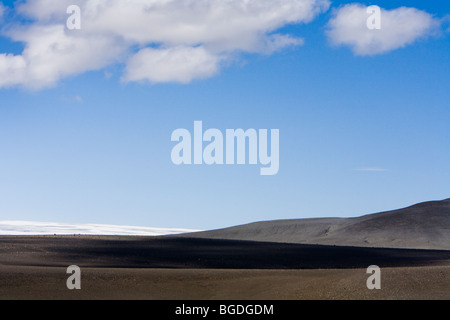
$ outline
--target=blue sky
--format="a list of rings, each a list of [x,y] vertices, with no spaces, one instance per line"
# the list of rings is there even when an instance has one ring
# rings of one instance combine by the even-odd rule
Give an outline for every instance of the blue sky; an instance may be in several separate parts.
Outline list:
[[[133,44],[125,46],[115,55],[101,46],[81,58],[76,51],[85,48],[75,45],[72,59],[76,68],[56,64],[57,52],[52,60],[32,60],[34,56],[23,50],[40,53],[33,40],[40,28],[63,23],[67,13],[43,15],[42,8],[25,6],[27,16],[9,1],[2,1],[4,9],[0,50],[0,220],[21,220],[138,225],[143,226],[209,229],[262,220],[333,216],[348,217],[398,208],[419,202],[450,197],[450,39],[448,18],[450,7],[445,1],[389,1],[367,2],[333,1],[327,4],[306,0],[320,7],[309,21],[302,12],[294,18],[299,23],[289,23],[283,11],[277,23],[262,21],[260,29],[240,31],[253,45],[242,44],[232,33],[225,41],[209,35],[195,38],[195,44],[185,43],[174,36],[156,43],[148,29],[141,34],[145,40],[134,43],[124,33],[119,36]],[[276,176],[259,176],[259,165],[187,165],[175,166],[171,161],[171,132],[179,127],[193,131],[194,120],[202,120],[204,128],[280,129],[280,170]],[[331,26],[330,21],[344,13],[343,8],[353,8],[352,14],[359,14],[358,8],[374,4],[391,11],[404,6],[417,9],[402,15],[423,23],[396,35],[397,29],[383,30],[383,20],[391,28],[389,13],[381,12],[383,34],[371,43],[372,54],[358,52],[359,34],[343,25]],[[183,55],[188,49],[196,59],[185,73],[186,79],[179,79],[174,59],[133,68],[140,53],[149,63],[161,56]],[[272,34],[291,35],[273,51],[267,44]],[[26,61],[26,67],[12,67],[14,59]],[[37,66],[47,67],[49,76],[44,77]],[[212,68],[199,72],[199,67],[209,64]],[[15,34],[21,27],[26,31],[21,35]],[[79,1],[83,13],[85,1]]]

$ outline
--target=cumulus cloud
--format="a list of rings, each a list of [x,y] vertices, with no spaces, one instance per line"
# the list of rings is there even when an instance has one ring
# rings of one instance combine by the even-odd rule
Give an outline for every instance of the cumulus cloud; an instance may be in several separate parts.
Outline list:
[[[401,7],[396,9],[390,10],[381,9],[381,30],[367,28],[367,21],[371,14],[367,12],[367,7],[361,4],[353,3],[341,7],[333,12],[333,16],[328,24],[327,34],[331,43],[338,46],[342,45],[350,47],[356,55],[374,55],[383,53],[404,47],[412,43],[421,38],[429,36],[438,30],[440,25],[439,19],[435,18],[429,13],[413,8]]]
[[[8,32],[12,40],[26,43],[25,48],[21,55],[0,54],[0,86],[22,85],[36,89],[52,85],[62,78],[101,68],[114,61],[122,53],[124,49],[119,46],[115,46],[115,41],[108,37],[104,37],[93,34],[84,35],[69,35],[63,25],[49,25],[47,26],[34,26],[25,30]]]
[[[16,8],[18,14],[33,22],[23,25],[18,22],[3,32],[12,40],[24,43],[24,50],[19,56],[0,52],[0,86],[24,86],[37,89],[53,85],[61,79],[88,71],[102,69],[113,63],[125,63],[124,81],[175,82],[187,83],[193,80],[210,77],[218,73],[224,61],[241,52],[270,54],[289,46],[303,45],[303,39],[275,32],[287,24],[307,23],[329,8],[329,0],[117,0],[85,0],[77,1],[81,11],[82,30],[67,30],[66,25],[67,15],[66,10],[74,0],[28,0]]]

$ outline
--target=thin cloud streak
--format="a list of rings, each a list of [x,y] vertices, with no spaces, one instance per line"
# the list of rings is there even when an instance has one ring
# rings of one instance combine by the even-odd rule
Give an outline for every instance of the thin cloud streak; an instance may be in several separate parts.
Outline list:
[[[360,168],[354,169],[354,171],[358,171],[373,172],[385,172],[389,171],[388,169],[373,167],[370,167],[366,168]]]

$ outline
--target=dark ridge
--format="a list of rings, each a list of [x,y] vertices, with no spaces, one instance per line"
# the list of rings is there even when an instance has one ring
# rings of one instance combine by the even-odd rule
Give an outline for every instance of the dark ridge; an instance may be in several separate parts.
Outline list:
[[[323,218],[280,220],[258,222],[221,229],[192,233],[178,236],[185,237],[262,241],[289,243],[369,247],[450,250],[450,199],[439,201],[431,201],[417,204],[405,208],[351,218]]]

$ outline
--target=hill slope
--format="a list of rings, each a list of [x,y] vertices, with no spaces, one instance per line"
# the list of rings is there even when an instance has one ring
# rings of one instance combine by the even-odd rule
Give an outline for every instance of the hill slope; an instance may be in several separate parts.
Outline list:
[[[401,209],[351,218],[326,218],[270,221],[258,222],[222,229],[186,234],[180,236],[205,238],[264,241],[294,243],[351,246],[404,248],[437,249],[450,250],[450,199],[426,202]]]

